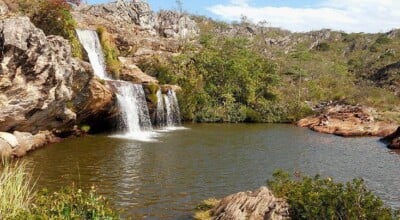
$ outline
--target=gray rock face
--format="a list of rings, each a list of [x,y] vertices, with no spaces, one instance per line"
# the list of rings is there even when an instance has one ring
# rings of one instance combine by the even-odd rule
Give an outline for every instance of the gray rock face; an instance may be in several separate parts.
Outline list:
[[[8,13],[9,10],[6,4],[1,0],[0,1],[0,15],[4,15]]]
[[[75,69],[80,68],[77,62],[71,58],[70,46],[67,41],[60,37],[51,36],[47,38],[41,30],[36,28],[26,17],[4,19],[0,25],[0,45],[2,46],[3,56],[1,57],[0,76],[0,130],[6,131],[10,130],[31,131],[37,131],[41,129],[62,127],[75,119],[76,115],[66,106],[66,100],[70,100],[72,96],[71,84],[72,80],[72,75]]]
[[[1,20],[0,27],[0,45],[2,52],[0,59],[0,131],[22,131],[36,133],[42,130],[69,129],[77,122],[77,117],[86,105],[79,109],[75,109],[74,104],[75,99],[80,98],[81,103],[88,102],[91,96],[81,92],[81,87],[88,85],[93,76],[88,69],[84,67],[83,62],[73,59],[68,41],[58,36],[47,36],[32,24],[27,17],[14,17]]]
[[[169,38],[184,37],[193,37],[199,35],[199,30],[196,23],[186,15],[182,15],[179,13],[171,11],[162,11],[158,13],[153,12],[149,4],[145,2],[135,0],[129,1],[118,0],[118,1],[109,3],[89,6],[84,6],[77,9],[77,13],[74,14],[78,21],[88,19],[81,15],[90,15],[98,18],[102,18],[109,21],[118,27],[124,28],[124,27],[129,27],[129,24],[133,24],[137,25],[140,31],[144,31],[151,35],[158,35]],[[92,23],[87,21],[84,23]]]
[[[172,11],[162,11],[158,13],[157,20],[158,30],[161,35],[168,38],[190,38],[199,35],[199,30],[195,21],[191,20],[187,15],[180,15],[179,13]]]
[[[266,187],[262,187],[252,192],[241,192],[228,196],[221,200],[219,204],[211,210],[212,219],[221,220],[243,220],[247,219],[258,220],[282,220],[289,219],[289,211],[288,213],[289,206],[285,200],[274,197],[271,191]]]

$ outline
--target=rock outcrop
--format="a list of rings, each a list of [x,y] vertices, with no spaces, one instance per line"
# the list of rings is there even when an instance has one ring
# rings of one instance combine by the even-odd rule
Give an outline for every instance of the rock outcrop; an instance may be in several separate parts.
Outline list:
[[[325,108],[322,112],[315,116],[308,117],[300,120],[297,124],[301,127],[307,127],[315,131],[323,133],[334,134],[341,136],[378,136],[383,137],[394,132],[398,126],[395,123],[376,121],[373,116],[373,109],[359,106],[339,105],[333,105]]]
[[[90,65],[73,58],[68,41],[58,36],[47,36],[39,29],[34,26],[27,17],[11,17],[2,20],[0,24],[0,45],[2,52],[0,59],[0,131],[17,131],[30,132],[35,134],[40,131],[57,129],[62,130],[67,130],[84,120],[86,116],[96,114],[100,112],[107,111],[106,106],[110,106],[113,101],[111,92],[94,78]]]
[[[396,131],[389,135],[381,139],[383,142],[387,143],[389,148],[394,149],[400,149],[400,127],[398,127]]]
[[[272,193],[267,187],[262,187],[254,191],[241,192],[228,196],[221,200],[211,211],[212,219],[219,220],[241,220],[245,219],[260,220],[280,220],[289,219],[289,205],[284,199],[276,198]]]
[[[6,132],[0,132],[0,159],[6,157],[12,157],[10,156],[18,157],[22,157],[28,152],[48,144],[57,142],[61,140],[61,139],[55,136],[52,132],[48,131],[42,131],[34,135],[28,132],[21,132],[15,131],[11,134]]]
[[[155,55],[172,55],[178,52],[183,40],[187,41],[199,35],[199,29],[196,23],[188,15],[170,11],[162,11],[158,13],[153,12],[148,3],[141,1],[125,1],[119,0],[111,3],[92,5],[82,5],[76,8],[73,12],[74,17],[77,21],[80,28],[96,30],[99,27],[105,27],[109,33],[111,33],[116,41],[117,46],[121,53],[121,56],[134,58],[137,61]]]

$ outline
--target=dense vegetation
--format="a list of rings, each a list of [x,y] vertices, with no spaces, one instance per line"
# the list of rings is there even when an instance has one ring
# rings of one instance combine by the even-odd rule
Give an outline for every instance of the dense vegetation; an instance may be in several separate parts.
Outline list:
[[[242,38],[221,37],[210,35],[204,35],[200,40],[202,46],[199,50],[191,45],[184,49],[182,54],[171,58],[167,63],[158,57],[142,62],[141,68],[159,79],[161,83],[174,83],[182,86],[183,90],[180,97],[180,105],[184,119],[201,122],[273,122],[286,120],[285,108],[279,105],[276,88],[279,81],[275,64],[266,59],[252,50],[249,40]]]
[[[363,180],[357,179],[344,184],[335,182],[330,178],[322,178],[318,175],[313,178],[306,176],[297,180],[293,180],[288,173],[281,171],[277,171],[273,174],[274,179],[268,182],[269,188],[273,191],[275,196],[286,199],[290,207],[289,212],[292,219],[302,219],[306,220],[319,219],[357,219],[361,220],[384,219],[396,219],[392,210],[384,206],[383,201],[373,194],[371,191],[367,190]]]
[[[115,211],[111,209],[104,197],[97,195],[93,187],[89,192],[85,192],[75,187],[64,188],[56,192],[50,192],[46,190],[42,190],[37,193],[34,189],[34,182],[26,169],[26,164],[22,163],[6,163],[0,166],[0,219],[13,219],[17,220],[22,219],[101,219],[109,220],[114,219],[119,219],[119,214]]]
[[[260,122],[282,122],[293,121],[312,113],[309,108],[322,101],[336,101],[348,104],[360,104],[378,108],[378,119],[400,121],[398,89],[400,83],[398,63],[400,59],[400,34],[349,34],[327,30],[304,33],[293,33],[275,28],[266,27],[262,24],[254,25],[245,20],[238,23],[228,24],[201,17],[193,17],[199,25],[202,34],[192,44],[188,43],[182,47],[181,55],[167,58],[155,57],[151,60],[145,60],[139,65],[148,73],[159,78],[162,83],[175,83],[184,87],[180,99],[184,119],[193,121],[208,122],[220,121],[225,122],[253,121]]]

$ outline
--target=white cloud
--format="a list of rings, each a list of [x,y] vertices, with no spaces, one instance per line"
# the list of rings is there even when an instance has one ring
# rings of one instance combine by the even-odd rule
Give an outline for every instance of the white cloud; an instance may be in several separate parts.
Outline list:
[[[326,0],[311,8],[301,7],[297,8],[291,7],[257,7],[251,6],[250,0],[231,0],[230,4],[224,5],[221,4],[213,6],[207,9],[224,20],[239,20],[242,15],[247,17],[254,22],[266,21],[273,26],[301,32],[328,28],[336,30],[342,30],[348,32],[366,32],[370,33],[377,32],[384,32],[396,28],[400,28],[400,0]]]

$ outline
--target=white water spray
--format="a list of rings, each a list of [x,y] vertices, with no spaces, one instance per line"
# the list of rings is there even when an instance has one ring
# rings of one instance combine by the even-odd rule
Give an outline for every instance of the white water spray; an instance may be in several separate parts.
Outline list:
[[[77,29],[77,34],[80,41],[82,45],[87,53],[95,75],[99,77],[101,79],[110,79],[107,74],[105,70],[105,64],[104,57],[99,39],[97,33],[97,32],[90,30],[85,30]]]
[[[152,127],[144,91],[142,85],[134,84],[125,81],[113,80],[106,74],[104,57],[99,39],[97,33],[91,30],[79,30],[78,28],[77,32],[79,39],[86,51],[93,69],[96,76],[107,81],[117,92],[117,99],[120,111],[121,111],[121,120],[118,122],[123,133],[124,134],[116,136],[120,137],[141,140],[146,141],[151,139],[151,133],[147,132],[152,130]]]

